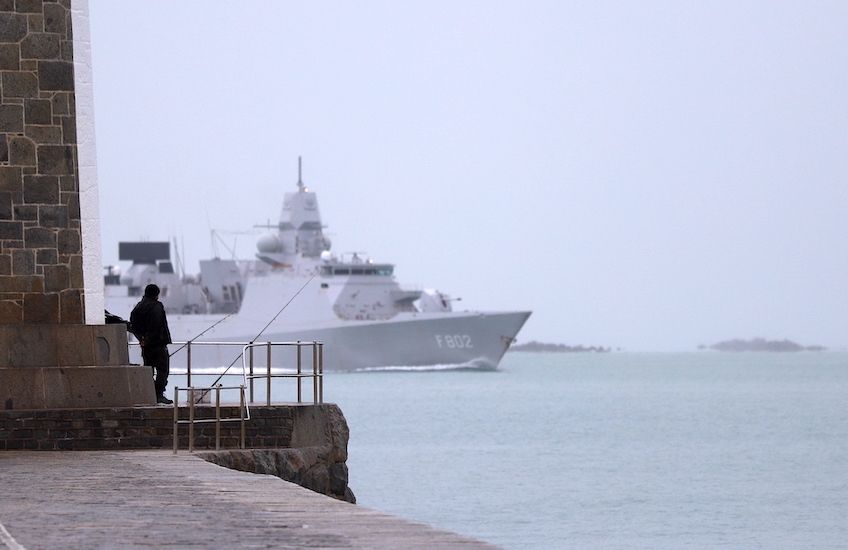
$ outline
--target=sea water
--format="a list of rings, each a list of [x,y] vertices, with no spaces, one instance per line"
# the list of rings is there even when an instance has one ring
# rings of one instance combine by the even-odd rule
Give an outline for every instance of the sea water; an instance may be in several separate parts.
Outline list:
[[[361,505],[484,540],[509,549],[578,548],[845,548],[848,544],[848,353],[825,353],[553,354],[509,352],[497,371],[327,373],[324,400],[340,404],[350,426],[349,458],[350,484]]]

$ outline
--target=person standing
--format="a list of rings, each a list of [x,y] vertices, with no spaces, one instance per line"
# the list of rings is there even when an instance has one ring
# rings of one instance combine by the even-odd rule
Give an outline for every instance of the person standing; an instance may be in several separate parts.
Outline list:
[[[160,288],[154,284],[148,284],[145,288],[143,297],[133,309],[130,316],[130,324],[133,333],[139,340],[141,347],[144,365],[151,366],[155,372],[155,385],[157,403],[162,404],[174,403],[164,395],[169,373],[169,357],[167,345],[172,343],[171,337],[163,304],[158,299]]]

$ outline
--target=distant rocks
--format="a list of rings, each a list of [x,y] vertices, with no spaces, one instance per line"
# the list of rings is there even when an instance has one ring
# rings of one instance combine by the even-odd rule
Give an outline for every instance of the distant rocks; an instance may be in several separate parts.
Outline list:
[[[697,348],[702,350],[707,349],[732,352],[751,351],[784,352],[813,351],[824,351],[828,348],[816,345],[808,346],[803,346],[787,339],[781,340],[767,340],[763,338],[755,338],[750,340],[738,339],[723,341],[709,346],[701,345]]]
[[[580,345],[574,346],[570,346],[563,344],[544,343],[531,341],[523,344],[515,344],[510,347],[508,351],[531,352],[609,352],[612,348],[605,348],[601,346],[584,346]]]

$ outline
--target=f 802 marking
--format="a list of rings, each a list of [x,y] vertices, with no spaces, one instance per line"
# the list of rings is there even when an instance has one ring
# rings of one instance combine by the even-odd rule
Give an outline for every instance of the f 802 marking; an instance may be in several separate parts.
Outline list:
[[[474,347],[470,335],[466,334],[452,334],[440,335],[434,335],[438,348],[461,349],[470,349]]]

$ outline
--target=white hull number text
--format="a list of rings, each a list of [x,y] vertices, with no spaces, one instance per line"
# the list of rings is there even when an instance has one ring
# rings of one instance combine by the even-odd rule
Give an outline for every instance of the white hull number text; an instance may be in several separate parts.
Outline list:
[[[471,349],[473,346],[470,335],[464,334],[455,334],[453,335],[434,335],[437,344],[439,348],[462,349]]]

